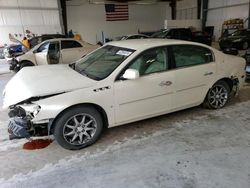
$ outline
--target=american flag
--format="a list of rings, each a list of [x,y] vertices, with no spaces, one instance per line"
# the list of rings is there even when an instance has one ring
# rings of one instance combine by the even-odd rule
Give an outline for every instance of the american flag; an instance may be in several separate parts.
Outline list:
[[[105,4],[106,17],[106,21],[122,21],[127,20],[129,19],[128,8],[128,4],[126,3],[121,3],[117,4]]]

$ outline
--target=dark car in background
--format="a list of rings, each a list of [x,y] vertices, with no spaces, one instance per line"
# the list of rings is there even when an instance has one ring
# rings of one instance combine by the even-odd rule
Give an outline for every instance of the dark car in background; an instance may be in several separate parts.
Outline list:
[[[250,30],[248,29],[240,29],[242,30],[238,30],[233,33],[232,34],[225,37],[223,37],[219,40],[219,44],[221,49],[230,48],[235,48],[241,50],[245,50],[249,47],[250,43]]]
[[[172,28],[168,29],[164,29],[154,33],[154,34],[151,35],[151,38],[160,38],[175,39],[186,40],[191,41],[192,37],[192,34],[191,29],[187,28]]]
[[[193,32],[192,32],[190,28],[172,28],[168,29],[164,29],[160,31],[156,32],[150,36],[153,38],[163,38],[174,39],[185,40],[190,41],[197,42],[209,45],[211,45],[212,41],[212,36],[204,32],[199,31]]]
[[[193,42],[197,42],[205,44],[211,46],[212,44],[212,35],[206,32],[198,31],[194,31],[196,32],[192,32],[192,40]]]

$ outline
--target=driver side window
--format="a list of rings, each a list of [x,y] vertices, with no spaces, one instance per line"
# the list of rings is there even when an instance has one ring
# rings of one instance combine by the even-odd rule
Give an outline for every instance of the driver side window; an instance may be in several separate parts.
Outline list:
[[[165,48],[153,48],[155,49],[151,49],[144,52],[136,58],[133,62],[128,68],[138,70],[140,76],[163,71],[168,70],[168,60],[167,49]]]
[[[48,51],[49,43],[50,42],[46,42],[40,46],[37,50],[36,52],[38,53],[43,52],[47,52]]]

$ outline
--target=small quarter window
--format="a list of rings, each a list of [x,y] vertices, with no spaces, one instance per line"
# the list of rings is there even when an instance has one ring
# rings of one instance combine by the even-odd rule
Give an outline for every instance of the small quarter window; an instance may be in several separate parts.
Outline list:
[[[62,40],[61,43],[61,49],[76,48],[82,47],[82,46],[79,42],[71,40]]]

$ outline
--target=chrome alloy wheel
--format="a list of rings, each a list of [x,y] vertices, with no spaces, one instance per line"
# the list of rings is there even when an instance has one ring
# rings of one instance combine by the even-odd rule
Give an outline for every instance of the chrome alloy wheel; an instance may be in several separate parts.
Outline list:
[[[210,105],[211,106],[216,109],[221,108],[225,105],[228,100],[228,92],[226,88],[222,85],[217,85],[213,87],[210,91],[208,97],[208,101]]]
[[[69,143],[73,145],[82,145],[92,139],[95,134],[97,128],[97,124],[95,118],[88,114],[78,114],[69,118],[66,122],[63,128],[63,136],[65,140]]]

